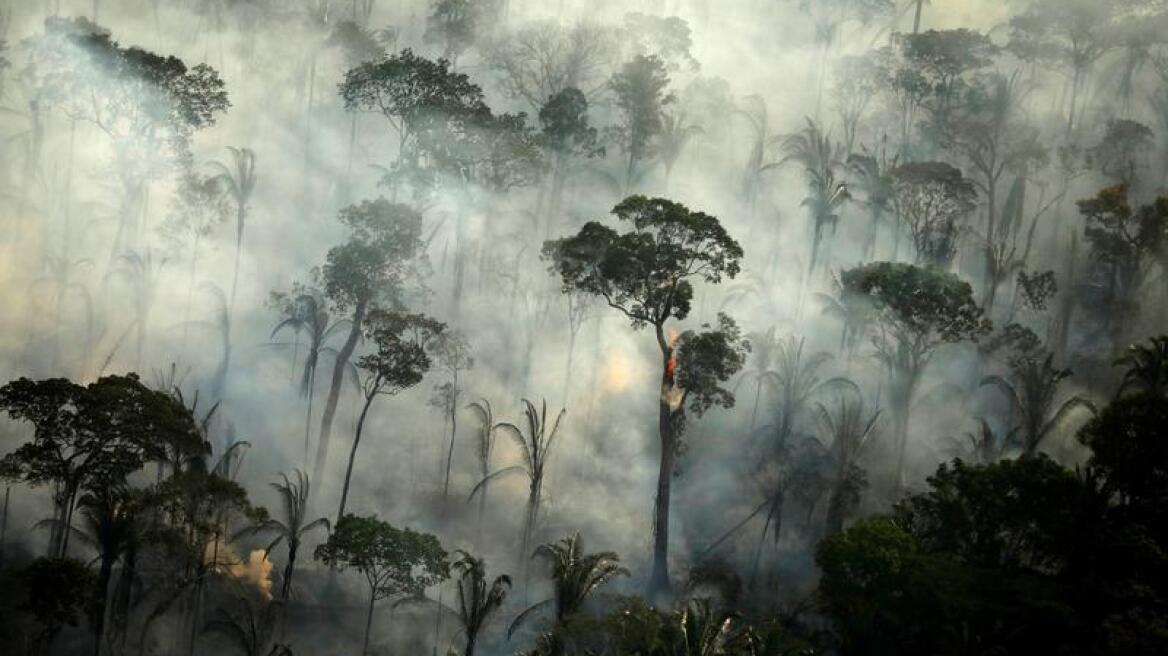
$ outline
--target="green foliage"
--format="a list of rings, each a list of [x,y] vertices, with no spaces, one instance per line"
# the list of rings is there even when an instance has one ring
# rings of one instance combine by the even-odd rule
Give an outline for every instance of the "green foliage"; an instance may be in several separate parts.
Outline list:
[[[960,170],[944,162],[911,162],[900,165],[893,172],[897,208],[908,225],[915,246],[917,264],[948,268],[956,254],[957,242],[964,220],[976,207],[977,191],[973,183],[964,177]]]
[[[1168,441],[1163,439],[1163,431],[1168,419],[1168,406],[1162,397],[1143,392],[1115,400],[1082,428],[1079,433],[1079,439],[1092,450],[1090,465],[1100,473],[1105,483],[1105,489],[1119,498],[1125,504],[1162,504],[1168,493]]]
[[[326,542],[315,548],[314,557],[319,561],[341,570],[352,569],[364,575],[370,587],[371,599],[378,600],[393,596],[420,597],[425,589],[447,578],[446,554],[435,536],[406,529],[399,529],[373,516],[361,517],[349,514],[343,517],[337,524]]]
[[[357,367],[367,372],[366,389],[367,398],[377,394],[393,394],[418,384],[432,365],[430,347],[443,333],[446,325],[423,315],[388,311],[376,309],[366,317],[364,328],[367,340],[374,345],[375,351],[357,359]]]
[[[596,128],[590,126],[588,115],[588,103],[585,95],[577,88],[567,87],[550,96],[539,110],[538,117],[542,131],[542,142],[547,149],[558,155],[590,158],[604,155],[604,147],[600,144]]]
[[[358,306],[365,307],[382,299],[400,303],[408,283],[417,281],[420,271],[419,255],[422,247],[422,216],[408,206],[392,203],[382,197],[346,207],[340,211],[339,220],[351,230],[350,240],[329,250],[325,264],[317,273],[325,294],[338,310],[344,311]]]
[[[741,246],[732,239],[716,218],[667,199],[629,196],[611,211],[621,221],[628,222],[631,229],[623,234],[596,221],[587,223],[576,236],[545,242],[542,255],[552,262],[552,271],[561,277],[563,293],[582,292],[598,296],[628,317],[636,329],[648,324],[659,327],[671,318],[684,319],[689,313],[693,296],[691,277],[715,284],[738,274],[743,253]]]
[[[971,286],[953,274],[901,263],[879,262],[843,271],[840,280],[844,289],[870,298],[874,305],[874,320],[890,332],[900,343],[922,354],[943,343],[952,343],[979,337],[988,333],[991,326],[974,300]]]
[[[70,558],[37,558],[19,573],[19,578],[28,594],[20,609],[32,615],[42,628],[37,641],[46,652],[49,644],[63,626],[78,626],[83,615],[90,613],[98,592],[96,577],[81,561]]]
[[[736,401],[733,392],[722,385],[740,371],[750,350],[750,343],[742,339],[740,330],[734,320],[725,314],[719,312],[717,326],[703,324],[701,332],[687,331],[680,335],[676,348],[676,384],[684,393],[683,403],[688,399],[690,411],[699,417],[715,405],[731,409]]]
[[[666,90],[670,82],[664,62],[655,55],[637,55],[612,76],[609,85],[616,98],[616,104],[621,113],[621,123],[611,131],[629,160],[627,175],[630,184],[637,164],[651,155],[653,141],[663,130],[664,108],[675,100],[674,95]]]

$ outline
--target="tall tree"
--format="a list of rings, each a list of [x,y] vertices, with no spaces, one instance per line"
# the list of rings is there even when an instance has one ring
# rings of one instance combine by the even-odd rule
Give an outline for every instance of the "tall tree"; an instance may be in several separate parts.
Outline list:
[[[501,469],[483,478],[471,493],[472,497],[481,490],[485,493],[487,483],[499,477],[515,473],[524,473],[528,479],[528,496],[520,543],[520,562],[525,562],[525,558],[538,521],[548,459],[567,409],[561,409],[549,425],[546,401],[538,408],[527,399],[523,399],[526,432],[514,424],[505,422],[498,425],[498,429],[506,433],[518,446],[522,459],[522,464]]]
[[[450,434],[447,453],[443,491],[443,501],[448,498],[450,479],[457,429],[457,414],[463,392],[460,374],[472,368],[474,364],[470,344],[460,331],[448,330],[436,335],[430,349],[440,368],[450,376],[450,380],[436,387],[436,392],[442,400],[450,428]]]
[[[802,206],[806,207],[811,215],[813,229],[811,251],[807,274],[811,276],[820,260],[825,228],[831,227],[833,231],[839,219],[838,211],[843,204],[851,199],[846,183],[837,177],[837,170],[843,164],[844,152],[841,144],[833,143],[829,135],[822,132],[818,124],[808,118],[806,127],[800,132],[787,136],[782,143],[783,158],[779,163],[794,162],[801,166],[809,188],[809,195],[803,199]]]
[[[364,404],[358,417],[342,490],[337,522],[343,518],[358,447],[369,411],[374,401],[380,396],[391,396],[420,383],[433,362],[428,348],[443,335],[445,325],[426,316],[374,309],[366,318],[364,324],[365,337],[373,344],[375,351],[358,359],[357,367],[365,373],[362,385]]]
[[[966,218],[976,207],[977,189],[960,171],[946,162],[911,162],[900,165],[892,173],[895,180],[896,205],[911,233],[917,265],[949,269],[957,250],[957,243]]]
[[[691,308],[695,281],[716,284],[739,273],[743,250],[714,217],[666,199],[631,196],[613,208],[613,214],[630,228],[623,234],[597,221],[588,222],[576,235],[544,243],[543,253],[552,263],[552,271],[561,278],[563,293],[584,293],[597,296],[628,319],[635,330],[651,326],[662,358],[658,421],[661,455],[654,515],[654,562],[649,588],[655,593],[667,592],[670,586],[667,568],[671,486],[687,400],[697,416],[714,405],[733,406],[734,395],[720,386],[742,367],[745,358],[737,327],[729,317],[720,314],[718,327],[701,333],[689,333],[679,341],[667,337],[666,325],[671,319],[684,320]]]
[[[1024,455],[1034,455],[1045,439],[1066,420],[1067,416],[1076,408],[1085,408],[1093,412],[1094,405],[1082,397],[1075,395],[1057,403],[1059,385],[1073,374],[1070,369],[1059,369],[1053,365],[1053,354],[1038,354],[1018,356],[1011,363],[1011,381],[996,375],[986,376],[980,385],[995,387],[1004,395],[1009,404],[1011,414],[1016,415],[1021,423],[1018,433]]]
[[[329,250],[325,265],[316,272],[317,281],[336,313],[349,313],[349,332],[334,361],[329,391],[321,419],[321,426],[312,480],[323,481],[326,469],[331,431],[348,363],[351,359],[369,314],[383,304],[398,305],[409,291],[407,287],[419,278],[418,262],[421,246],[421,215],[408,207],[379,198],[373,201],[367,200],[340,210],[339,219],[351,232],[350,240]]]
[[[664,62],[655,55],[637,55],[612,76],[609,85],[615,97],[620,114],[620,123],[610,130],[626,156],[626,167],[624,179],[624,191],[630,193],[638,175],[637,166],[652,155],[655,140],[664,130],[664,108],[675,101],[674,95],[667,90],[670,81]]]
[[[255,169],[256,157],[254,151],[245,147],[238,148],[227,146],[232,158],[232,164],[230,168],[219,162],[212,163],[219,172],[219,178],[226,186],[236,204],[236,235],[234,260],[232,272],[232,281],[228,307],[229,313],[234,314],[245,227],[251,198],[254,192],[257,180]]]

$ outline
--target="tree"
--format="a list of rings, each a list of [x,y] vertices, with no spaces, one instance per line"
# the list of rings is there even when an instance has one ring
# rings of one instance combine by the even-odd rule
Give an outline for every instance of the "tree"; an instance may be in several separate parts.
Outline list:
[[[581,610],[585,602],[593,592],[618,576],[628,576],[630,572],[620,565],[620,558],[616,553],[609,551],[586,553],[580,534],[575,533],[556,542],[540,545],[531,556],[544,561],[549,567],[554,589],[553,597],[535,604],[520,613],[508,629],[508,637],[531,616],[549,607],[554,611],[554,620],[557,627],[563,627],[570,618]]]
[[[991,325],[975,302],[970,285],[952,274],[901,263],[877,262],[844,271],[841,276],[843,290],[870,298],[873,306],[869,328],[873,330],[877,355],[889,374],[889,405],[891,409],[897,461],[895,472],[896,487],[903,487],[903,480],[910,408],[922,373],[930,362],[937,348],[944,344],[976,339],[990,331]]]
[[[255,169],[255,152],[245,147],[238,148],[229,146],[228,149],[232,157],[232,168],[218,162],[211,163],[219,172],[219,178],[227,188],[236,205],[236,238],[231,290],[228,307],[230,313],[234,313],[245,226],[251,197],[254,192],[257,180]]]
[[[481,88],[471,82],[467,76],[450,71],[450,63],[444,59],[432,61],[414,54],[409,48],[399,53],[377,61],[364,62],[346,72],[339,91],[347,110],[375,111],[384,115],[399,138],[397,166],[403,167],[415,153],[416,139],[429,122],[488,111],[484,102]]]
[[[1115,3],[1099,3],[1088,0],[1034,0],[1028,9],[1010,20],[1010,33],[1009,50],[1024,61],[1042,64],[1069,74],[1070,80],[1069,108],[1066,132],[1068,136],[1074,131],[1079,110],[1079,96],[1088,83],[1090,72],[1095,63],[1116,46],[1113,36],[1114,20],[1120,9]]]
[[[159,459],[162,452],[160,438],[177,442],[203,444],[202,439],[188,411],[167,394],[150,390],[140,383],[136,375],[108,376],[84,387],[63,379],[33,381],[23,377],[0,388],[0,407],[14,419],[32,424],[34,431],[33,438],[2,459],[0,467],[6,478],[18,479],[34,486],[52,483],[57,486],[53,496],[57,518],[65,528],[71,526],[78,495],[85,489],[100,489],[119,483],[149,460]],[[67,557],[70,531],[64,530],[50,542],[50,557]]]
[[[1024,455],[1034,455],[1044,439],[1062,424],[1075,408],[1084,408],[1094,412],[1094,405],[1080,396],[1073,396],[1056,405],[1059,385],[1073,374],[1070,369],[1057,369],[1053,364],[1053,354],[1046,354],[1045,358],[1039,353],[1015,358],[1011,364],[1013,383],[997,375],[986,376],[981,382],[981,386],[993,386],[1002,392],[1009,403],[1011,414],[1017,415],[1021,422],[1020,436]]]
[[[20,608],[32,615],[42,627],[33,640],[37,652],[47,654],[54,638],[64,626],[77,626],[83,613],[88,613],[95,594],[96,581],[92,572],[79,560],[61,557],[37,558],[20,572],[19,578],[28,592],[27,599]]]
[[[221,222],[226,220],[229,210],[221,181],[215,177],[204,177],[192,171],[185,171],[180,178],[173,209],[160,228],[169,238],[175,241],[176,250],[186,245],[182,243],[188,239],[190,243],[188,291],[183,319],[183,349],[189,331],[191,303],[195,285],[200,243],[211,235]]]
[[[230,106],[223,81],[216,70],[203,63],[190,67],[177,57],[160,55],[135,47],[122,47],[108,32],[83,18],[71,19],[49,17],[34,53],[37,64],[56,72],[41,81],[66,91],[54,95],[64,113],[74,119],[92,123],[112,144],[121,197],[117,231],[111,242],[110,261],[136,245],[141,211],[147,185],[174,164],[182,164],[190,160],[189,143],[194,132],[214,124],[216,118]]]
[[[268,303],[278,312],[280,319],[269,337],[273,340],[279,332],[290,328],[297,336],[297,350],[299,333],[307,333],[308,341],[306,345],[299,388],[301,396],[306,398],[304,438],[304,467],[308,466],[310,457],[312,412],[315,393],[315,379],[319,364],[319,357],[323,353],[338,357],[337,350],[326,345],[328,341],[346,326],[345,320],[332,321],[326,301],[320,291],[296,285],[291,293],[273,292]],[[341,365],[348,366],[348,362]]]
[[[490,620],[501,608],[511,587],[511,578],[506,575],[500,575],[488,583],[485,561],[461,550],[456,552],[458,557],[451,565],[451,569],[458,577],[458,605],[457,613],[467,642],[462,656],[474,656],[476,643],[480,634]]]
[[[865,147],[862,154],[851,154],[847,160],[848,170],[851,174],[851,187],[863,192],[863,199],[858,201],[868,210],[870,218],[869,229],[865,238],[864,255],[870,257],[874,256],[879,227],[886,214],[896,211],[896,179],[894,173],[898,166],[898,158],[893,156],[890,160],[887,154],[887,143],[882,143],[879,155],[869,152]],[[893,232],[894,258],[900,238],[898,219],[896,228]]]
[[[515,473],[523,473],[528,477],[529,488],[520,546],[520,562],[524,560],[538,521],[542,495],[543,483],[549,456],[567,409],[561,409],[549,425],[545,399],[539,409],[529,400],[523,399],[526,433],[513,423],[498,423],[497,428],[507,434],[517,445],[523,460],[521,465],[507,467],[485,476],[471,492],[471,498],[481,490],[484,494],[489,482],[499,477]]]
[[[448,497],[450,479],[457,428],[457,412],[463,391],[459,379],[460,372],[471,369],[474,365],[474,359],[471,355],[471,348],[465,337],[459,331],[449,330],[436,335],[430,349],[439,366],[451,376],[449,382],[436,387],[436,391],[442,399],[446,416],[450,426],[450,433],[443,490],[443,501]]]
[[[545,103],[538,109],[538,117],[541,128],[541,142],[552,163],[550,200],[548,210],[553,218],[559,215],[564,188],[575,160],[595,158],[604,154],[605,150],[599,139],[597,130],[589,124],[588,103],[585,94],[575,87],[566,87],[548,97]]]
[[[502,31],[484,49],[483,56],[487,65],[499,72],[502,91],[509,97],[525,101],[533,111],[538,111],[548,99],[570,88],[579,89],[589,98],[604,88],[604,78],[610,62],[619,53],[617,32],[599,23],[583,20],[568,26],[556,20],[536,20],[507,31]]]
[[[1161,335],[1150,338],[1146,344],[1134,344],[1128,347],[1126,355],[1116,360],[1115,365],[1127,367],[1117,393],[1117,397],[1132,393],[1142,393],[1154,397],[1162,397],[1168,394],[1168,335]]]
[[[310,484],[307,476],[301,469],[295,469],[292,480],[285,474],[280,474],[282,482],[271,483],[271,487],[278,493],[283,513],[283,519],[268,518],[240,533],[246,535],[267,533],[275,536],[265,549],[265,554],[269,553],[283,541],[287,546],[287,558],[281,583],[280,600],[287,601],[291,598],[292,583],[298,551],[304,536],[323,527],[327,532],[330,527],[329,521],[323,517],[308,521],[308,507]]]
[[[448,575],[447,555],[435,536],[395,527],[373,516],[365,517],[345,515],[338,523],[326,542],[315,549],[314,558],[339,570],[352,569],[364,575],[370,592],[370,597],[363,642],[362,654],[368,653],[374,606],[377,601],[394,596],[409,598],[421,597],[426,589],[446,579]]]
[[[915,70],[928,91],[922,100],[933,126],[944,126],[948,124],[950,112],[966,86],[970,75],[991,65],[999,50],[987,36],[975,31],[964,28],[949,30],[931,30],[909,34],[898,34],[893,37],[906,65]]]
[[[832,92],[833,106],[843,129],[843,145],[850,161],[860,130],[861,124],[868,112],[873,99],[879,91],[880,71],[878,63],[872,56],[848,55],[840,58],[836,66],[836,79]]]
[[[1092,453],[1089,465],[1096,469],[1103,482],[1102,491],[1145,523],[1164,521],[1154,519],[1157,512],[1162,512],[1163,500],[1168,489],[1168,451],[1162,438],[1164,422],[1168,420],[1168,412],[1162,398],[1146,392],[1140,392],[1115,400],[1084,425],[1078,435],[1080,442],[1089,447]]]
[[[831,438],[830,451],[835,469],[828,505],[826,524],[827,534],[842,532],[845,517],[852,512],[859,501],[861,492],[866,483],[864,470],[859,467],[857,462],[865,446],[878,431],[878,423],[882,411],[878,409],[870,413],[866,410],[858,387],[852,385],[839,394],[836,405],[833,409],[821,403],[816,404],[820,427]]]
[[[638,174],[637,165],[652,155],[655,140],[664,130],[664,108],[675,101],[674,95],[666,90],[670,81],[663,61],[655,55],[637,55],[612,76],[609,85],[615,96],[617,107],[620,113],[620,123],[610,130],[626,156],[625,191],[630,192]]]
[[[975,209],[976,187],[959,170],[943,162],[910,162],[898,166],[892,173],[895,180],[896,204],[910,231],[915,249],[917,264],[948,269],[956,253],[957,240],[965,218]]]
[[[350,360],[365,327],[367,315],[388,300],[391,305],[400,303],[408,285],[419,278],[418,257],[421,252],[421,215],[408,207],[379,198],[372,201],[367,200],[340,210],[339,219],[351,232],[350,240],[329,250],[325,265],[316,272],[319,284],[336,313],[349,312],[349,332],[335,358],[329,392],[323,412],[312,480],[323,480],[328,456],[329,440],[347,364]]]
[[[829,135],[824,134],[813,120],[808,119],[806,127],[800,132],[787,136],[782,143],[783,158],[779,163],[796,162],[801,166],[809,188],[810,195],[804,198],[801,205],[808,208],[813,223],[812,246],[807,275],[813,274],[820,257],[825,228],[831,227],[833,231],[839,218],[838,209],[851,198],[846,182],[837,179],[836,170],[843,162],[844,152],[841,144],[833,144]]]
[[[718,328],[674,340],[666,337],[665,323],[686,318],[692,306],[694,279],[714,285],[739,273],[743,250],[714,217],[666,199],[631,195],[612,210],[619,220],[630,224],[630,231],[621,233],[596,221],[588,222],[576,235],[544,243],[543,256],[552,261],[552,271],[561,278],[563,293],[582,293],[597,296],[628,319],[634,330],[652,326],[660,352],[662,373],[658,411],[658,428],[661,450],[654,524],[654,565],[649,587],[655,592],[666,592],[670,586],[667,572],[670,492],[687,399],[698,417],[713,405],[733,406],[733,394],[720,386],[743,366],[745,355],[737,327],[727,315],[719,315]]]
[[[375,351],[358,359],[356,367],[366,373],[362,385],[365,402],[357,420],[354,438],[348,461],[337,518],[338,524],[343,518],[357,451],[366,419],[374,400],[383,395],[392,396],[421,382],[425,373],[431,368],[432,360],[428,347],[441,338],[445,330],[445,325],[424,315],[374,309],[365,319],[365,337],[374,344]]]
[[[1120,185],[1103,189],[1093,198],[1078,201],[1077,205],[1086,222],[1085,235],[1091,250],[1091,258],[1099,269],[1104,281],[1104,301],[1108,307],[1104,323],[1109,329],[1114,353],[1119,351],[1126,323],[1138,315],[1140,305],[1136,295],[1144,284],[1153,264],[1151,255],[1161,249],[1168,238],[1168,196],[1160,197],[1150,204],[1137,207],[1130,205],[1127,186]]]
[[[665,170],[665,181],[667,187],[671,172],[691,139],[704,132],[702,126],[694,124],[686,124],[684,114],[663,114],[662,132],[658,137],[656,149],[659,158]]]
[[[427,20],[427,26],[424,36],[424,41],[440,43],[443,49],[443,57],[451,62],[452,67],[457,64],[458,57],[475,44],[484,32],[490,32],[491,22],[499,12],[501,2],[497,0],[434,0],[431,4],[431,10]]]
[[[1103,137],[1099,143],[1087,151],[1087,164],[1093,168],[1097,167],[1103,175],[1128,188],[1135,187],[1143,170],[1149,167],[1149,159],[1156,142],[1154,134],[1150,128],[1143,124],[1133,120],[1112,118],[1107,121]]]
[[[485,398],[470,404],[466,408],[473,411],[479,424],[476,433],[475,455],[480,467],[480,481],[485,481],[491,475],[490,460],[496,437],[496,432],[502,428],[505,422],[495,422],[491,405]],[[479,483],[479,531],[485,514],[487,492],[487,484]]]

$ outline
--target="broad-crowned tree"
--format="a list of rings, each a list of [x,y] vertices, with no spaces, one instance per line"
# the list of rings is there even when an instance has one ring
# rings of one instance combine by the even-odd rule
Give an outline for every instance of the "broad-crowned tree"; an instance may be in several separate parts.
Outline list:
[[[400,529],[374,516],[364,517],[345,515],[337,524],[326,542],[316,548],[315,559],[339,570],[352,569],[363,575],[369,588],[370,597],[364,634],[362,654],[368,653],[374,606],[377,601],[391,597],[418,598],[424,594],[425,589],[439,583],[448,577],[447,554],[435,536],[406,528]]]
[[[944,162],[911,162],[898,166],[893,172],[896,205],[910,232],[915,252],[916,264],[948,270],[956,253],[958,239],[967,217],[976,207],[977,190],[973,183],[963,176],[960,170]]]
[[[198,450],[204,442],[189,412],[171,396],[145,387],[135,375],[105,377],[85,387],[63,379],[35,381],[24,378],[9,383],[0,389],[0,408],[15,420],[28,422],[34,429],[32,439],[0,460],[0,471],[7,478],[20,480],[34,486],[52,483],[57,486],[54,496],[57,517],[63,526],[70,526],[78,494],[87,488],[101,489],[122,482],[147,462],[161,460],[166,451],[166,442],[185,445],[188,450]],[[50,556],[63,558],[68,552],[70,531],[56,531],[50,546]]]
[[[655,594],[669,590],[668,549],[671,486],[687,401],[698,417],[713,405],[732,406],[734,395],[721,386],[744,365],[745,353],[736,324],[726,315],[719,315],[718,325],[699,333],[690,332],[676,340],[667,336],[666,323],[689,316],[696,280],[714,285],[739,273],[743,250],[714,217],[666,199],[629,196],[612,210],[627,230],[620,232],[597,221],[588,222],[576,235],[544,243],[543,256],[551,261],[551,271],[561,279],[563,292],[595,295],[627,318],[635,330],[651,326],[660,351],[661,375],[658,420],[661,454],[655,504],[653,573],[649,585]]]
[[[624,184],[625,193],[630,192],[638,176],[637,166],[652,155],[655,140],[663,131],[664,109],[676,99],[667,89],[670,81],[666,68],[662,60],[654,55],[637,55],[612,76],[608,86],[614,94],[621,121],[609,130],[625,154],[627,162]]]
[[[903,263],[877,262],[844,271],[840,276],[844,291],[868,298],[872,304],[868,327],[873,336],[877,354],[889,373],[889,405],[891,410],[896,453],[895,486],[904,486],[904,471],[910,409],[922,374],[941,345],[976,339],[990,332],[991,325],[974,299],[971,286],[955,275],[932,268],[922,268]]]
[[[339,219],[351,232],[348,241],[329,250],[325,264],[316,273],[317,281],[336,314],[349,313],[349,332],[335,358],[329,390],[322,416],[312,480],[323,481],[326,469],[331,431],[348,363],[352,357],[370,312],[382,306],[391,307],[400,305],[412,286],[420,281],[423,269],[421,257],[422,237],[422,217],[409,207],[378,198],[341,209]]]

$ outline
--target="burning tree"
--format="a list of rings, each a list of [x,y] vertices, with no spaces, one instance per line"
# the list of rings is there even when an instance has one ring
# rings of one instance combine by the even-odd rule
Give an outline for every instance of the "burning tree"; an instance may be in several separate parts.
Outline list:
[[[746,347],[733,320],[720,313],[717,326],[699,333],[690,332],[667,338],[666,323],[673,319],[682,320],[689,314],[694,293],[692,279],[715,284],[738,275],[743,250],[714,217],[666,199],[630,196],[615,207],[612,213],[632,229],[622,233],[595,221],[587,223],[576,235],[544,243],[543,256],[552,262],[551,270],[561,277],[563,293],[585,293],[601,297],[609,306],[627,316],[634,330],[652,326],[660,350],[662,371],[659,404],[659,430],[661,451],[654,524],[654,552],[650,591],[656,593],[669,592],[668,550],[670,491],[687,401],[692,412],[699,416],[714,405],[733,406],[734,393],[721,387],[744,363]]]

